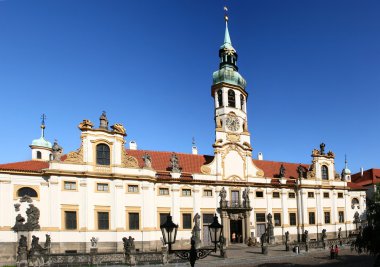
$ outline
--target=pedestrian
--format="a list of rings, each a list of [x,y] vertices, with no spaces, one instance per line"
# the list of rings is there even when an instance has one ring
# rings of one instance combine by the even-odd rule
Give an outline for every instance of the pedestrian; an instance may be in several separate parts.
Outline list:
[[[232,234],[232,243],[235,243],[236,239],[236,235],[234,231]]]
[[[335,245],[334,253],[335,255],[336,260],[338,257],[339,250],[338,245]]]
[[[330,250],[330,259],[334,259],[335,250],[333,245],[331,245]]]

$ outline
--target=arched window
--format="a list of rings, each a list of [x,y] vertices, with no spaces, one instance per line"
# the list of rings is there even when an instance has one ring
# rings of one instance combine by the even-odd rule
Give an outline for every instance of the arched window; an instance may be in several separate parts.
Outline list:
[[[109,146],[108,146],[104,144],[100,144],[96,146],[96,161],[98,165],[110,165],[110,151]]]
[[[321,168],[322,178],[323,180],[327,180],[329,179],[328,174],[328,167],[324,165],[323,164]]]
[[[235,100],[235,92],[233,90],[229,90],[228,93],[228,106],[230,107],[234,107],[234,108],[236,107]]]
[[[42,153],[39,151],[37,151],[36,154],[37,159],[41,159],[42,157]]]
[[[217,93],[218,101],[218,107],[222,107],[223,105],[223,94],[221,88],[220,91],[219,89]]]
[[[23,187],[21,188],[17,191],[17,195],[18,197],[22,197],[26,195],[28,195],[30,197],[38,197],[37,193],[33,188],[27,187]]]
[[[244,97],[241,93],[240,97],[240,101],[241,109],[242,111],[244,107]]]

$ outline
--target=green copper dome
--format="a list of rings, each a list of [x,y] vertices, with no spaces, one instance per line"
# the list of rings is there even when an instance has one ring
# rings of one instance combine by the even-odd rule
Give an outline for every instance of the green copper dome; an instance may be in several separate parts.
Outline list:
[[[243,89],[245,89],[246,85],[246,83],[245,79],[241,76],[239,72],[235,71],[233,68],[225,67],[223,68],[218,70],[213,73],[213,85],[224,82],[227,83],[239,86]]]
[[[38,139],[33,140],[31,146],[35,146],[44,147],[51,149],[52,148],[52,144],[48,141],[42,136]]]

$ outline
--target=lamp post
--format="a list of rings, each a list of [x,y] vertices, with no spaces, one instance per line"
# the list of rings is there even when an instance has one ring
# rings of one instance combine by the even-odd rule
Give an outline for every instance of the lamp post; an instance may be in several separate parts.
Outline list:
[[[194,267],[195,261],[206,257],[212,252],[217,252],[217,244],[221,242],[223,225],[219,224],[218,219],[215,213],[213,222],[209,226],[209,232],[211,240],[215,247],[213,249],[205,248],[195,249],[195,240],[191,237],[191,246],[190,250],[172,250],[172,246],[175,242],[176,237],[178,228],[178,225],[174,224],[172,220],[172,216],[168,215],[165,223],[160,226],[162,232],[164,243],[168,245],[169,253],[175,253],[179,258],[184,259],[189,261],[192,267]]]

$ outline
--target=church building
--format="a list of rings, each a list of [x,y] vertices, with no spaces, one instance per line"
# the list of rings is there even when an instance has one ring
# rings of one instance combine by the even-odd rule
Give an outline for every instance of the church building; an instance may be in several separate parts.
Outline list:
[[[357,211],[361,216],[366,208],[366,192],[363,187],[351,182],[351,173],[347,166],[342,172],[335,169],[335,154],[325,148],[323,143],[316,149],[311,149],[311,159],[305,159],[306,164],[267,161],[260,155],[253,160],[250,130],[247,111],[248,97],[246,83],[237,66],[238,55],[231,41],[226,16],[224,41],[219,50],[219,69],[214,72],[211,88],[211,95],[214,99],[215,128],[214,155],[199,155],[194,144],[192,153],[166,152],[139,150],[133,141],[126,146],[127,133],[123,125],[116,123],[110,125],[105,111],[101,116],[98,126],[87,118],[79,123],[81,145],[77,150],[66,153],[55,141],[53,145],[45,138],[45,121],[41,126],[41,137],[30,144],[31,159],[27,161],[0,164],[0,263],[16,255],[18,235],[13,229],[28,229],[43,242],[47,233],[51,236],[52,253],[89,252],[91,237],[97,238],[99,251],[123,251],[122,237],[132,236],[138,249],[146,251],[162,248],[160,225],[164,223],[168,214],[172,215],[174,222],[179,225],[175,247],[189,246],[195,215],[200,216],[202,246],[209,245],[208,227],[216,213],[222,225],[227,247],[235,242],[244,243],[250,238],[259,241],[262,234],[271,227],[270,243],[283,243],[285,233],[289,231],[290,241],[301,239],[306,229],[311,240],[321,238],[322,230],[326,229],[328,238],[336,238],[339,230],[343,237],[355,229],[354,216]]]

